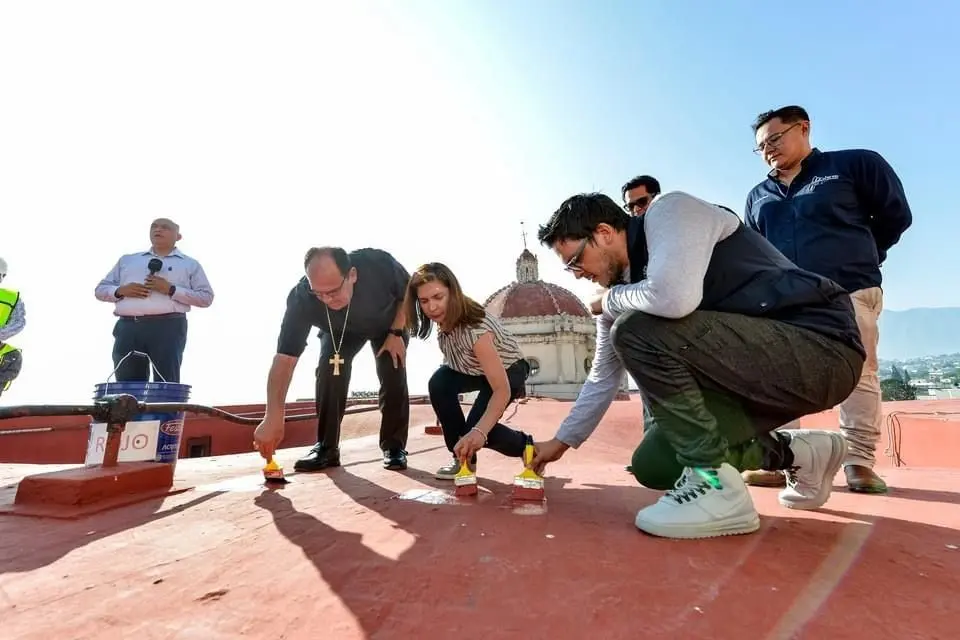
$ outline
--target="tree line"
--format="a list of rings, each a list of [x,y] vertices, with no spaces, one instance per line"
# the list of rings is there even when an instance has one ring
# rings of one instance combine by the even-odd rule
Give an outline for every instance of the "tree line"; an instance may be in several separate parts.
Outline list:
[[[880,382],[883,401],[916,400],[916,392],[914,388],[910,383],[911,379],[909,372],[894,365],[893,364],[890,376]]]

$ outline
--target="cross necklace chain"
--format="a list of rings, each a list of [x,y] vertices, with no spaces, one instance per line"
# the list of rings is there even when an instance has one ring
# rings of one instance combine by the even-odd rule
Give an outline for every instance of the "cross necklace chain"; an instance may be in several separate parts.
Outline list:
[[[337,345],[328,306],[324,304],[330,330],[331,340],[334,350],[334,356],[329,359],[329,363],[333,366],[333,376],[340,376],[340,365],[345,363],[340,354],[346,331],[347,322],[352,301],[348,305],[344,320],[343,327],[339,343]]]

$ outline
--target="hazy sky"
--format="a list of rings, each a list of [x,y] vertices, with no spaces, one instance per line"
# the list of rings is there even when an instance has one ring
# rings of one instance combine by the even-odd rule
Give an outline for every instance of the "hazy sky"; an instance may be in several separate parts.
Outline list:
[[[183,375],[199,402],[261,402],[286,295],[301,274],[303,252],[312,244],[386,248],[411,270],[424,261],[444,261],[456,271],[469,294],[481,300],[513,278],[523,219],[532,233],[570,193],[598,189],[618,198],[620,184],[637,173],[656,174],[666,190],[681,189],[741,211],[746,193],[766,172],[753,147],[749,122],[761,110],[792,103],[804,104],[813,117],[813,140],[820,148],[867,147],[883,153],[901,175],[917,220],[884,267],[887,308],[960,305],[960,291],[952,284],[960,267],[955,248],[960,229],[953,195],[960,135],[957,116],[960,4],[817,2],[788,6],[745,2],[429,1],[375,2],[90,2],[7,2],[0,9],[0,253],[11,266],[5,285],[21,289],[28,311],[28,328],[11,342],[24,349],[25,366],[3,404],[82,401],[111,373],[112,306],[95,301],[92,290],[121,254],[148,248],[149,221],[164,215],[182,224],[181,249],[202,262],[217,294],[212,308],[192,311]],[[422,394],[440,355],[433,341],[410,348],[410,391]],[[586,296],[594,288],[565,275],[553,255],[533,245],[541,259],[541,276]],[[319,342],[312,336],[289,397],[310,397]],[[353,390],[377,389],[372,356],[367,349],[355,360]]]

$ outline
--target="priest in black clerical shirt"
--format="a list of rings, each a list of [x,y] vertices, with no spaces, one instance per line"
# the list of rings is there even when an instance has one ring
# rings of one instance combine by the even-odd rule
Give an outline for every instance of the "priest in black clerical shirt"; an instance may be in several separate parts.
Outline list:
[[[316,379],[316,405],[319,418],[317,443],[308,455],[295,463],[295,471],[314,471],[339,465],[339,442],[353,360],[368,340],[376,359],[376,370],[380,382],[379,405],[381,413],[380,441],[385,469],[406,469],[406,446],[409,424],[409,402],[405,358],[409,336],[406,330],[403,300],[409,277],[408,271],[391,255],[379,249],[365,248],[348,253],[340,247],[321,247],[308,250],[304,262],[305,275],[289,293],[279,335],[277,351],[268,375],[265,417],[255,432],[255,443],[262,456],[269,460],[284,435],[285,399],[294,369],[304,350],[310,330],[317,326],[321,340],[321,353]]]

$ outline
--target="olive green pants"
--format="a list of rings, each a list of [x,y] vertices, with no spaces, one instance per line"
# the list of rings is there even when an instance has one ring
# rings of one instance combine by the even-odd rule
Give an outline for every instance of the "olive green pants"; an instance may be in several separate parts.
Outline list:
[[[631,471],[641,485],[654,490],[667,490],[672,489],[685,468],[678,460],[676,452],[660,428],[653,426],[645,430],[643,439],[632,455]],[[788,453],[790,441],[788,434],[780,432],[775,432],[770,435],[775,439],[768,444],[762,443],[760,439],[754,438],[742,444],[729,446],[727,450],[726,461],[740,471],[751,470],[773,467],[778,468],[788,467],[792,462],[792,454]]]
[[[632,471],[642,485],[657,489],[671,489],[685,467],[714,467],[726,462],[739,469],[783,469],[793,464],[788,435],[774,430],[805,415],[830,409],[846,399],[856,386],[865,358],[847,345],[817,333],[772,319],[698,310],[682,319],[666,319],[638,312],[621,315],[614,324],[611,337],[616,353],[638,386],[644,402],[645,435],[633,456]]]

